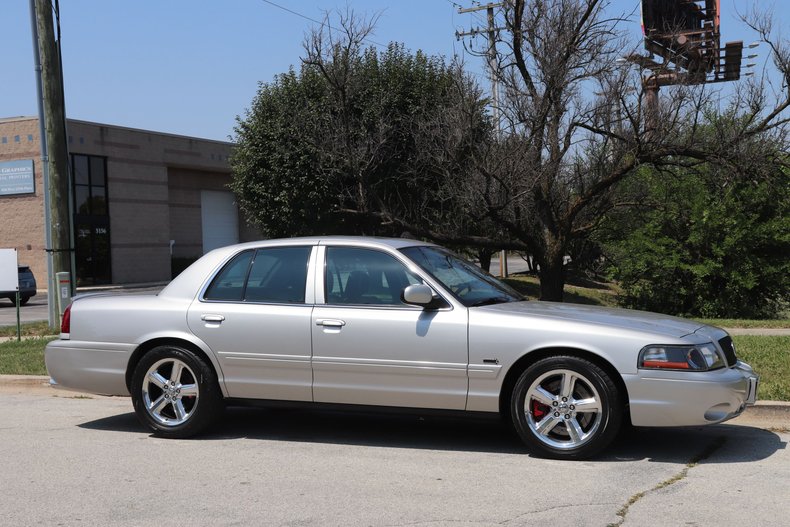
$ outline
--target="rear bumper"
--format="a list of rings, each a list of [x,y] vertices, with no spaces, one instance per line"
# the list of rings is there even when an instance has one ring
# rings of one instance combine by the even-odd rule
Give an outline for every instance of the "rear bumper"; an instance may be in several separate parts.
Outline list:
[[[135,345],[111,343],[91,343],[67,340],[55,340],[48,344],[45,350],[45,363],[51,379],[50,384],[57,388],[104,395],[129,395],[125,380],[126,367]]]
[[[735,367],[709,372],[694,373],[686,372],[667,372],[647,370],[640,370],[638,374],[624,376],[630,400],[630,410],[632,423],[637,426],[657,427],[672,426],[691,426],[720,423],[738,416],[749,406],[756,402],[759,379],[750,366],[739,361]]]

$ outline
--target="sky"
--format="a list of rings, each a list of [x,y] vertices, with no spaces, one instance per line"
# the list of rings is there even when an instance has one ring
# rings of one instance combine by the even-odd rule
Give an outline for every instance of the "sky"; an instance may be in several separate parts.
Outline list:
[[[259,82],[269,82],[277,75],[299,65],[304,35],[322,19],[325,13],[350,8],[358,15],[380,15],[372,41],[384,45],[392,41],[402,42],[407,48],[447,57],[464,54],[464,45],[456,40],[455,31],[485,25],[484,11],[477,14],[458,14],[458,8],[478,5],[468,0],[141,0],[60,0],[62,47],[67,117],[76,119],[218,140],[231,140],[237,116],[243,116],[256,93]],[[29,0],[0,0],[0,117],[37,115],[36,92]],[[757,38],[738,27],[734,12],[755,5],[770,7],[770,2],[722,0],[722,41],[743,40],[746,45]],[[638,0],[611,0],[608,9],[613,16],[631,12],[631,21],[625,26],[636,40],[640,36]],[[483,59],[465,54],[468,69],[485,84]],[[776,11],[778,26],[790,31],[790,10]],[[478,50],[486,41],[478,36]],[[764,60],[767,49],[757,50]]]

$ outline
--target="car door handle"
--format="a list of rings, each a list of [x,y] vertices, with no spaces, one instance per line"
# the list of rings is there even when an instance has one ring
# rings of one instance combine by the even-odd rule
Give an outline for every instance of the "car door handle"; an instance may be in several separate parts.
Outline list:
[[[220,323],[226,319],[223,315],[213,314],[204,314],[201,316],[201,320],[211,323]]]
[[[316,325],[327,327],[340,328],[346,325],[345,321],[337,319],[316,319]]]

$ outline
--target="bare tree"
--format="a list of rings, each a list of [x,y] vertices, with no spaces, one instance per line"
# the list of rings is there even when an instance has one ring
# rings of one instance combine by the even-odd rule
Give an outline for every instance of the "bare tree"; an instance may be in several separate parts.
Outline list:
[[[619,183],[644,164],[659,167],[707,162],[727,164],[775,162],[776,147],[761,149],[745,139],[759,136],[765,145],[787,144],[788,104],[788,45],[774,41],[768,16],[752,16],[748,21],[769,44],[775,64],[785,80],[781,90],[769,97],[765,79],[745,83],[729,98],[719,89],[693,83],[664,87],[660,100],[651,100],[650,75],[662,75],[661,71],[644,72],[638,60],[623,61],[622,57],[636,57],[623,32],[623,17],[607,17],[608,2],[597,0],[509,0],[504,3],[505,27],[498,43],[498,76],[504,92],[499,109],[504,118],[506,138],[499,145],[502,155],[515,155],[518,164],[482,162],[478,167],[479,198],[488,218],[501,230],[511,246],[525,245],[539,266],[542,300],[562,300],[566,259],[573,245],[588,238],[611,209],[638,204],[616,192]],[[719,119],[722,101],[729,119]]]

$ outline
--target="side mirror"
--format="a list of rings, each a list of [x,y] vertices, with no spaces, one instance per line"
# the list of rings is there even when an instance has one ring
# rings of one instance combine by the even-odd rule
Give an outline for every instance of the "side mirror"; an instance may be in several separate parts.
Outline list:
[[[405,288],[402,294],[402,300],[406,303],[426,307],[433,302],[433,291],[429,286],[422,284],[414,284],[416,285],[411,285]]]

